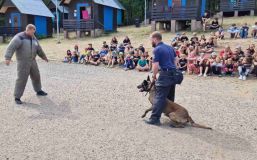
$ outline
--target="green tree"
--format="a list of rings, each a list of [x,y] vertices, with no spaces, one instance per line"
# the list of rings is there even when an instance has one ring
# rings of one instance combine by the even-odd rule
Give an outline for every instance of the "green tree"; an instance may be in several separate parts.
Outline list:
[[[120,0],[121,4],[125,7],[126,10],[125,15],[125,22],[128,24],[133,24],[135,19],[138,18],[141,20],[145,19],[144,18],[144,11],[145,1],[143,0]]]

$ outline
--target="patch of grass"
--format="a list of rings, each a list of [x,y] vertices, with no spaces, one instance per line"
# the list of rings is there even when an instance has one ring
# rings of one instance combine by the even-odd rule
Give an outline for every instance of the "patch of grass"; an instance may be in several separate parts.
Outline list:
[[[120,43],[122,42],[125,36],[129,36],[132,42],[134,47],[138,47],[142,43],[150,53],[152,50],[151,44],[149,40],[149,36],[151,32],[151,26],[141,26],[139,29],[134,26],[127,26],[125,27],[120,27],[117,32],[113,33],[105,34],[103,36],[95,38],[87,37],[79,39],[75,38],[75,33],[72,33],[70,36],[74,38],[67,40],[63,38],[63,34],[61,34],[61,44],[57,44],[57,39],[55,34],[53,38],[43,39],[39,41],[49,58],[50,59],[61,61],[65,55],[67,49],[73,49],[74,45],[79,45],[80,51],[84,51],[84,48],[86,48],[88,43],[92,43],[96,49],[100,49],[103,41],[107,41],[107,43],[110,43],[112,36],[116,36]],[[256,41],[251,38],[244,40],[241,39],[233,40],[227,38],[226,40],[219,41],[219,46],[215,51],[220,51],[225,45],[229,44],[233,49],[237,45],[241,45],[245,49],[248,45],[252,43],[256,43]],[[251,27],[256,20],[255,17],[246,16],[243,17],[224,18],[223,24],[226,28],[233,23],[235,23],[239,26],[247,22]],[[169,44],[171,39],[176,35],[169,32],[161,31],[163,34],[163,41]],[[0,60],[3,60],[3,57],[7,44],[0,44]],[[207,37],[210,33],[208,32],[204,33],[202,32],[198,32],[198,35],[205,34]],[[189,37],[193,34],[187,31]],[[227,33],[225,37],[230,37]]]

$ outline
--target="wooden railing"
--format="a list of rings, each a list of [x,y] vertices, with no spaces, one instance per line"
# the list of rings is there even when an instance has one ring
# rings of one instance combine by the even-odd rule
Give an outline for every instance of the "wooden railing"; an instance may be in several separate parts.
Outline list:
[[[1,27],[0,25],[0,35],[3,36],[13,36],[22,31],[22,28],[20,27]]]
[[[166,7],[156,7],[152,9],[152,17],[151,15],[152,20],[157,21],[159,20],[160,21],[179,20],[185,20],[198,19],[200,18],[200,14],[199,9],[198,7],[173,7],[173,8],[165,6]]]
[[[220,3],[220,10],[224,12],[235,11],[235,10],[240,11],[247,11],[254,10],[255,8],[255,0],[249,0],[246,2],[232,2],[229,0],[222,0]]]
[[[89,31],[93,29],[94,29],[94,20],[79,20],[73,19],[75,20],[63,20],[63,29],[69,31],[74,31],[78,30],[83,31]]]

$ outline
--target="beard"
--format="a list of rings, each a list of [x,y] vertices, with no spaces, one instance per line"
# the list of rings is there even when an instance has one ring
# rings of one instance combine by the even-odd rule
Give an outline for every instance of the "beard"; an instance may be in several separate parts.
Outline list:
[[[155,48],[156,46],[156,45],[153,41],[152,43],[152,47]]]

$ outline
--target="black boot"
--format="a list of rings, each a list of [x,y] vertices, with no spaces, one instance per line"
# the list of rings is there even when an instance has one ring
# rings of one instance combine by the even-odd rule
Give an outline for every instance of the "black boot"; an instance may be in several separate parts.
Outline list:
[[[21,100],[19,98],[15,98],[15,102],[18,106],[19,105],[23,104]]]
[[[146,122],[145,120],[146,124],[153,125],[160,126],[161,124],[159,119],[151,118],[147,121]]]
[[[45,96],[49,95],[45,92],[41,90],[42,91],[37,92],[37,95],[40,96]]]

